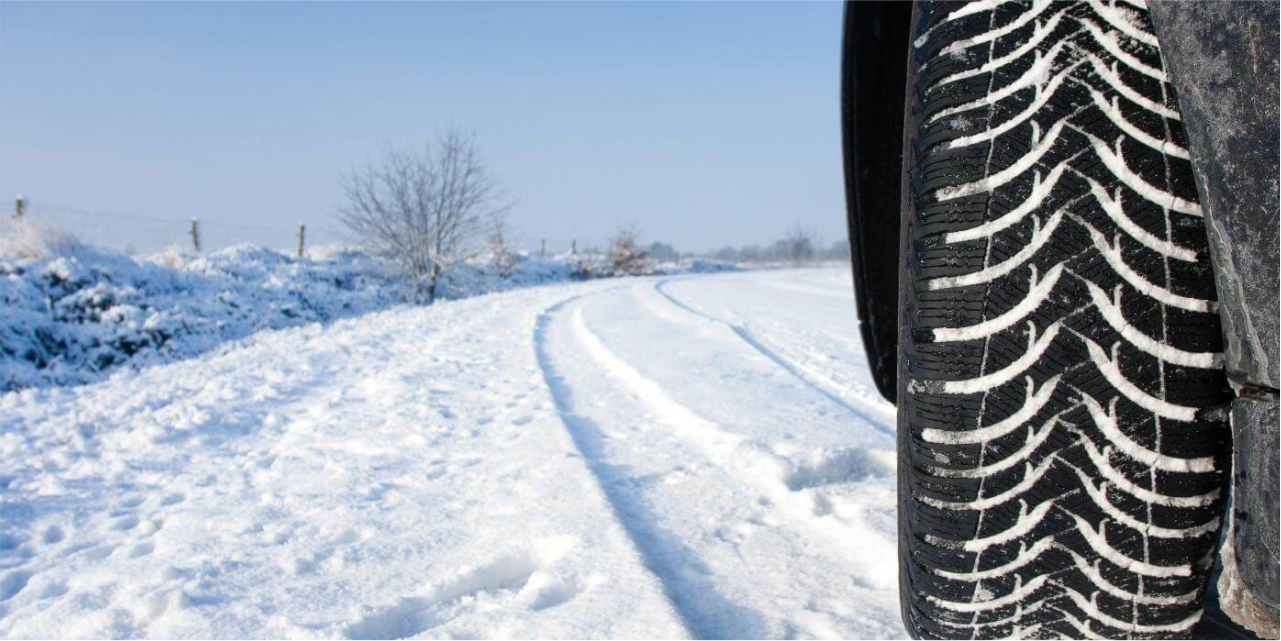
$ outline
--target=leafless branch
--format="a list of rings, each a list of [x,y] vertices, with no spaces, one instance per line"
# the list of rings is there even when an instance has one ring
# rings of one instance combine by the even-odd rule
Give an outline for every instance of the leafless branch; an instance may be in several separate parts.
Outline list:
[[[497,181],[488,170],[477,149],[473,135],[449,130],[417,153],[389,148],[381,161],[350,171],[342,182],[346,202],[337,211],[341,221],[375,250],[393,259],[406,273],[419,291],[434,301],[441,277],[455,266],[479,253],[486,223],[504,214],[511,206],[505,202]]]

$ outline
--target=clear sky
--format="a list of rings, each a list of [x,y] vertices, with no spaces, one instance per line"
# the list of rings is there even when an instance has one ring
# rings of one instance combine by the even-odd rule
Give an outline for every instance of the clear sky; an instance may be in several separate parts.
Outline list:
[[[242,3],[0,3],[0,194],[7,201],[20,192],[35,201],[140,216],[290,227],[303,220],[319,229],[332,223],[342,171],[377,155],[388,144],[417,145],[447,126],[473,130],[486,157],[516,203],[511,224],[525,240],[599,242],[621,223],[638,222],[646,240],[664,240],[688,251],[775,240],[793,223],[807,224],[828,243],[841,237],[844,222],[838,110],[841,5],[837,2],[724,3],[436,3]]]

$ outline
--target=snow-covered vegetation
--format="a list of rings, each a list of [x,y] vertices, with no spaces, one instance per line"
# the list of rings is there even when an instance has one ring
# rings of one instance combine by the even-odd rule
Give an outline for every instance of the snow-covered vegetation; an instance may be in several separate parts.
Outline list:
[[[639,245],[639,234],[633,226],[621,228],[611,239],[605,256],[609,268],[613,273],[631,275],[640,275],[653,273],[655,266],[655,260]]]
[[[421,290],[410,284],[402,271],[363,251],[333,246],[315,248],[303,259],[254,245],[241,245],[202,255],[170,249],[137,257],[86,245],[66,233],[10,221],[0,232],[0,391],[47,385],[79,384],[98,380],[123,366],[138,367],[190,357],[261,330],[332,321],[401,304],[426,303]],[[605,262],[576,254],[542,258],[509,253],[496,260],[487,255],[456,266],[442,276],[439,297],[456,298],[538,284],[612,275]],[[714,271],[725,266],[702,262],[664,265],[665,271]]]
[[[482,254],[485,221],[501,221],[510,205],[504,201],[499,185],[482,160],[473,135],[450,130],[419,151],[388,150],[384,158],[346,176],[344,183],[346,202],[338,208],[339,218],[363,243],[389,258],[430,302],[438,295],[440,284],[448,280],[450,274]]]

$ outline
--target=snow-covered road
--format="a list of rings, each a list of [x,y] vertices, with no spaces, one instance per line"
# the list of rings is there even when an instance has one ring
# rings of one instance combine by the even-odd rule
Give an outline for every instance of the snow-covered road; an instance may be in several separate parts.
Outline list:
[[[892,407],[875,396],[857,335],[847,271],[823,269],[601,281],[534,288],[417,308],[404,307],[336,323],[263,333],[221,352],[77,388],[30,390],[0,396],[0,637],[899,637]]]

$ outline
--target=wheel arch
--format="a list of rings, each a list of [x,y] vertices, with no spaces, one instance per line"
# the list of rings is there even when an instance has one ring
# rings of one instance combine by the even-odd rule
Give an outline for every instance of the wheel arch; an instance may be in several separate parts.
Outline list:
[[[1231,407],[1233,448],[1232,507],[1223,557],[1226,580],[1219,581],[1221,607],[1232,619],[1269,639],[1277,634],[1279,576],[1277,552],[1278,398],[1281,374],[1278,370],[1278,212],[1281,205],[1277,180],[1281,159],[1278,149],[1278,34],[1281,29],[1281,12],[1275,2],[1234,4],[1162,1],[1150,3],[1151,16],[1171,81],[1177,93],[1209,240],[1224,335],[1225,372],[1238,394]]]
[[[878,390],[890,402],[897,401],[899,248],[903,150],[903,124],[913,2],[847,0],[845,4],[841,64],[841,118],[848,228],[858,321],[868,361]]]

